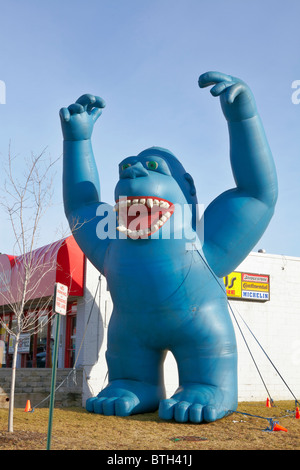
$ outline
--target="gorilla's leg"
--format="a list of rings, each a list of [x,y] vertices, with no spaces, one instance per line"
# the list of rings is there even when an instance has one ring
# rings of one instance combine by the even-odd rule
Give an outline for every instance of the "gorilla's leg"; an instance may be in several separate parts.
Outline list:
[[[163,364],[166,352],[148,348],[143,344],[143,338],[134,337],[131,328],[127,329],[119,324],[117,329],[109,334],[109,344],[106,356],[109,373],[109,383],[96,397],[88,399],[86,405],[87,410],[100,414],[122,416],[139,413],[152,412],[158,409],[159,403],[165,396],[165,390],[163,380]]]
[[[204,421],[210,422],[224,417],[228,412],[237,410],[237,353],[235,337],[233,328],[226,304],[222,301],[216,301],[204,307],[199,309],[199,313],[186,324],[182,330],[177,344],[171,349],[178,364],[179,378],[179,387],[171,398],[162,400],[159,407],[159,416],[164,419],[174,419],[179,422],[191,421],[197,423]]]

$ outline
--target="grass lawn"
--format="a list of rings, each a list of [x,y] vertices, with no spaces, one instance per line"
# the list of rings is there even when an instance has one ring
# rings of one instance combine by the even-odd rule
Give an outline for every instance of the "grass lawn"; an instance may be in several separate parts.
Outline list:
[[[267,408],[264,403],[251,402],[239,404],[238,412],[213,423],[191,424],[180,424],[173,421],[164,421],[159,418],[157,413],[153,413],[122,418],[111,416],[105,416],[89,413],[84,408],[54,408],[51,444],[51,450],[76,450],[139,451],[145,450],[156,451],[227,450],[300,450],[300,419],[295,419],[295,403],[291,401],[279,401],[271,408]],[[48,420],[49,414],[48,408],[38,408],[31,412],[26,412],[22,409],[14,409],[14,433],[7,433],[8,409],[0,409],[0,450],[45,450],[47,445]],[[266,431],[270,426],[270,417],[289,431]]]

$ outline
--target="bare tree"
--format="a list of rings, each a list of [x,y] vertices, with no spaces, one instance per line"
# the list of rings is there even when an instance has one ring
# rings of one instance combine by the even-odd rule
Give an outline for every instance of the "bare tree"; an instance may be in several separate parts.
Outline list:
[[[14,345],[12,365],[11,386],[9,404],[8,431],[13,433],[13,418],[16,372],[18,350],[21,333],[34,334],[51,319],[49,315],[40,315],[51,305],[52,297],[49,293],[43,291],[47,275],[53,270],[55,259],[49,245],[49,252],[44,252],[41,258],[37,249],[41,220],[51,203],[53,189],[54,165],[57,161],[52,161],[50,157],[46,157],[44,149],[39,155],[32,155],[25,163],[24,168],[20,173],[20,164],[17,158],[12,156],[10,146],[5,171],[5,179],[0,204],[7,215],[13,236],[14,272],[14,281],[13,286],[9,277],[2,268],[1,286],[0,293],[5,310],[13,313],[14,319],[14,328],[10,328],[0,315],[0,324],[14,340]]]

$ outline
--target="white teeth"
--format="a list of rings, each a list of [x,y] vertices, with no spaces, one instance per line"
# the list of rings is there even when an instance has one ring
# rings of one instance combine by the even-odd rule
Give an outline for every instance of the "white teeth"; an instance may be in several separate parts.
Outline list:
[[[165,201],[160,201],[159,206],[160,204],[160,207],[167,209],[171,206]]]
[[[139,236],[138,232],[136,231],[131,231],[130,236],[132,238],[138,238]]]
[[[118,212],[117,217],[119,221],[119,225],[116,229],[119,231],[134,239],[148,235],[152,232],[154,232],[164,225],[164,224],[171,216],[171,212],[166,212],[161,216],[159,220],[152,225],[150,229],[131,230],[126,228],[126,213],[124,214],[124,208],[133,204],[139,204],[147,205],[151,210],[154,206],[158,206],[163,209],[168,209],[171,205],[166,201],[157,199],[147,198],[146,197],[139,199],[138,198],[132,199],[122,198],[115,204],[114,209],[115,212]]]
[[[127,228],[125,226],[121,225],[122,226],[118,226],[117,229],[118,230],[121,232],[127,232]]]
[[[129,206],[131,204],[131,200],[127,199],[120,199],[115,205],[113,209],[116,213],[117,212],[122,208],[124,207],[125,209],[125,206]]]
[[[128,199],[121,199],[116,203],[114,207],[114,211],[118,211],[120,207],[122,207],[127,205],[128,206],[132,204],[140,204],[138,203],[145,205],[145,204],[150,208],[154,207],[152,206],[154,205],[167,209],[170,207],[170,204],[166,201],[156,199],[148,198],[142,198],[140,199],[136,198],[132,200]]]

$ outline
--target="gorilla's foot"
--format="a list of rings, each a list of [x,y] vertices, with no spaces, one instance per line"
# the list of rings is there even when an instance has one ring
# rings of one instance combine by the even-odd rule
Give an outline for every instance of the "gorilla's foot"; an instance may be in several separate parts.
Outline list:
[[[110,382],[106,388],[99,393],[97,397],[89,398],[86,403],[86,410],[92,412],[99,414],[121,416],[126,416],[138,413],[152,412],[158,409],[159,402],[164,396],[164,391],[162,387],[131,380],[116,380]]]
[[[173,396],[169,399],[165,399],[160,402],[159,409],[159,416],[163,419],[169,420],[174,419],[178,422],[188,422],[199,423],[203,421],[208,422],[215,421],[222,418],[229,413],[236,410],[237,406],[237,399],[235,391],[231,393],[226,392],[214,386],[191,383],[180,386]]]

